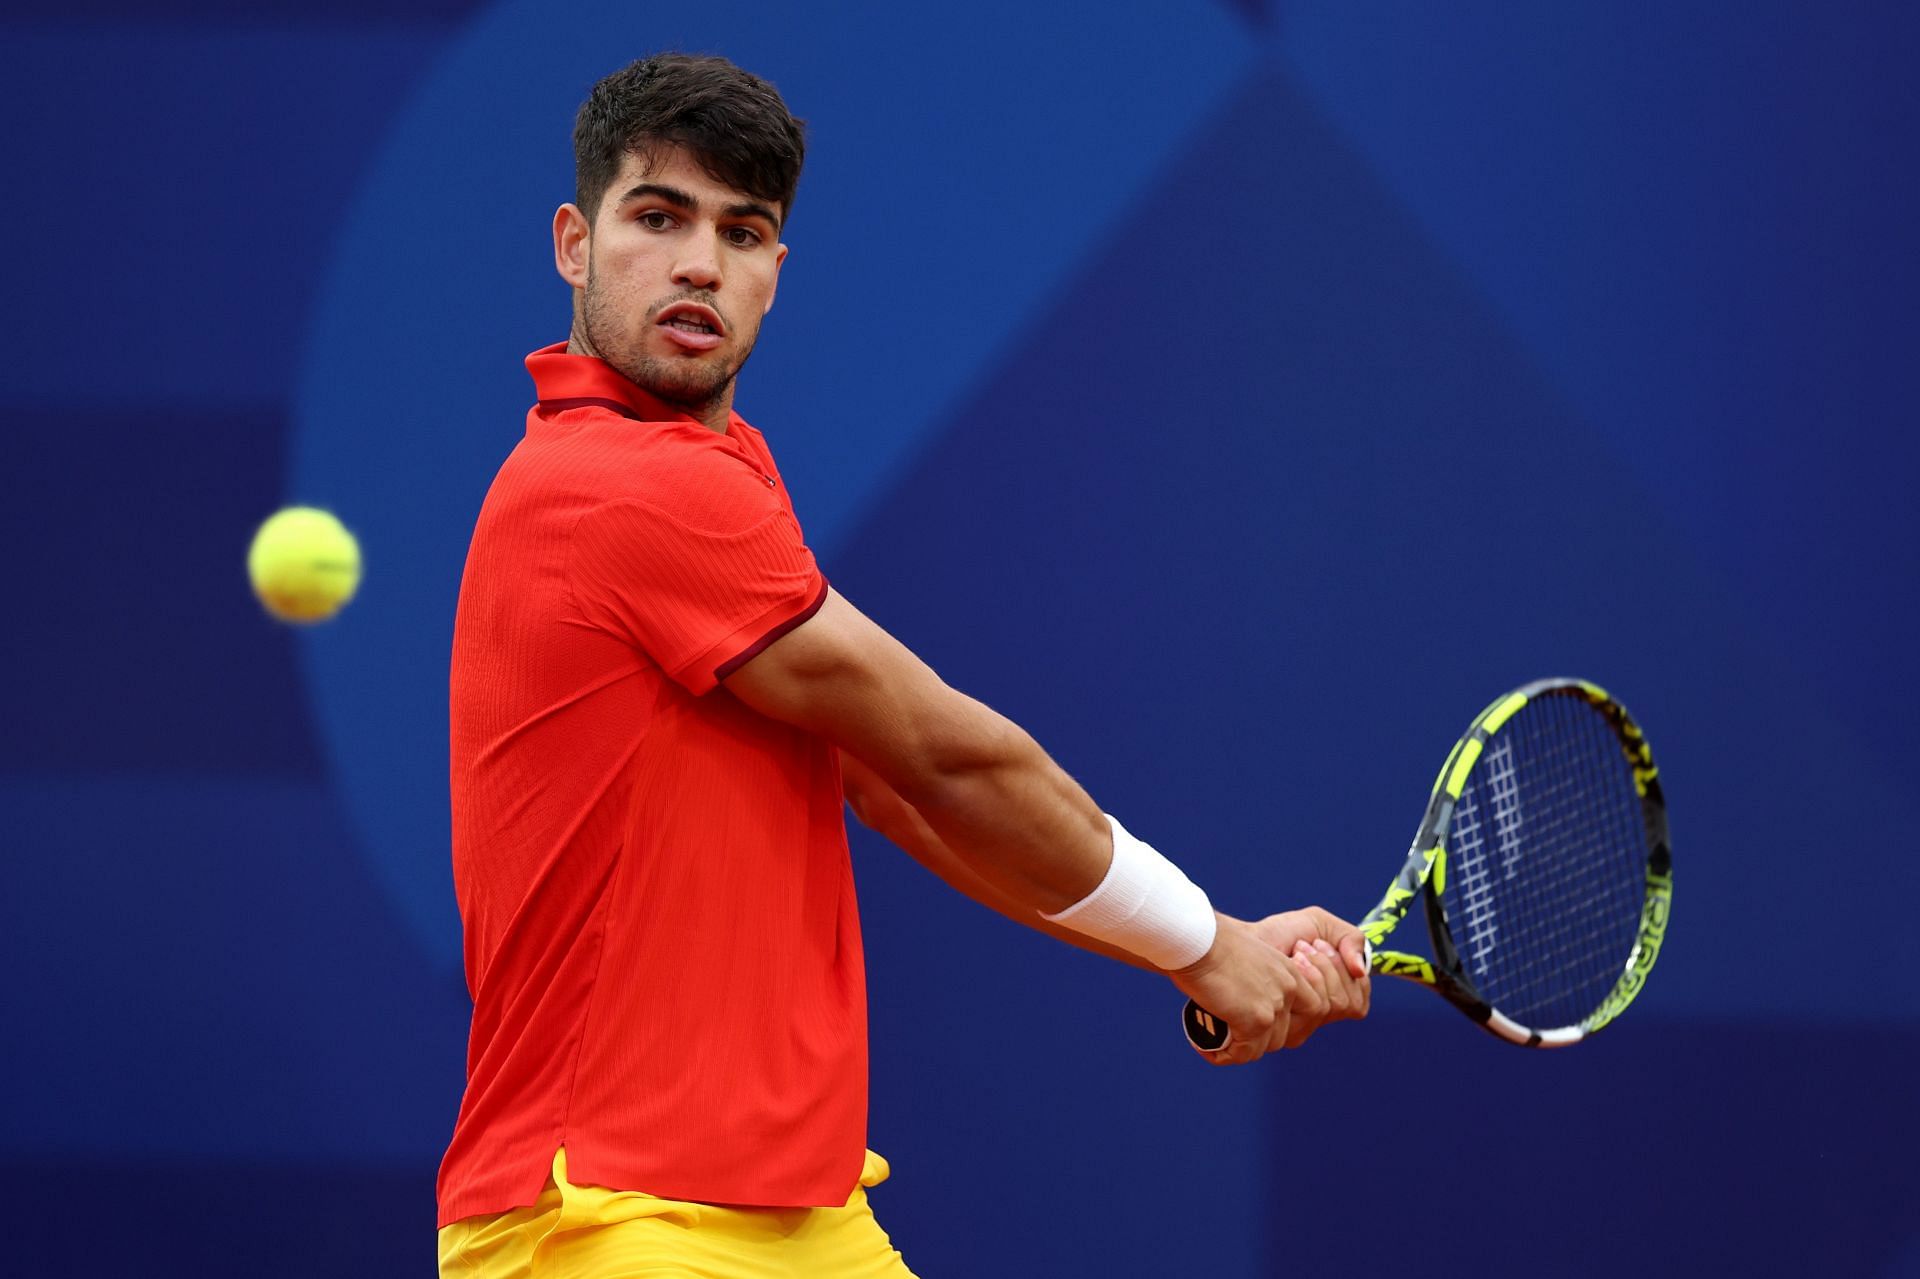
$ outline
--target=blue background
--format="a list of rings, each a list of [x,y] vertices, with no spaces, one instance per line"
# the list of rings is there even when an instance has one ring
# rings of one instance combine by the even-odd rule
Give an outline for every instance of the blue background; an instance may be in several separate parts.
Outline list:
[[[738,403],[773,443],[829,577],[958,685],[1021,721],[1096,795],[1242,915],[1316,901],[1357,916],[1394,868],[1442,751],[1492,695],[1540,674],[1584,674],[1619,692],[1650,731],[1673,803],[1678,887],[1669,950],[1630,1018],[1570,1054],[1505,1049],[1410,988],[1381,989],[1373,1019],[1246,1071],[1206,1069],[1178,1037],[1174,991],[982,913],[873,838],[856,832],[875,1031],[872,1142],[896,1163],[877,1211],[922,1275],[1263,1275],[1362,1265],[1385,1274],[1920,1273],[1920,988],[1890,975],[1918,892],[1920,725],[1907,673],[1920,633],[1915,437],[1920,20],[1899,4],[1792,5],[1108,3],[1095,23],[1059,7],[731,4],[701,15],[617,3],[313,0],[290,22],[230,0],[90,1],[0,25],[0,169],[9,185],[0,419],[6,423],[7,727],[1,737],[0,1164],[13,1274],[416,1275],[432,1267],[432,1177],[459,1099],[467,1013],[446,849],[443,680],[459,567],[473,516],[530,398],[520,357],[566,331],[545,228],[571,187],[571,111],[600,73],[661,46],[721,51],[774,80],[813,129],[782,291]],[[291,500],[333,506],[363,538],[367,583],[339,621],[297,634],[260,616],[241,569],[253,525]]]

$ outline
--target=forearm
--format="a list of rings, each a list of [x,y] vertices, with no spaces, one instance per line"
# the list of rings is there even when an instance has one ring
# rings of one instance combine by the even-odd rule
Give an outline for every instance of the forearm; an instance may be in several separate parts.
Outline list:
[[[914,839],[932,839],[1003,900],[1025,913],[1057,912],[1088,895],[1105,877],[1112,854],[1112,831],[1098,805],[1022,729],[976,701],[954,692],[940,723],[928,726],[928,735],[936,741],[923,755],[930,764],[887,779],[895,798],[911,817],[899,818]],[[876,771],[888,766],[874,760]]]
[[[978,872],[937,834],[922,814],[857,762],[843,756],[846,771],[862,774],[853,811],[861,822],[903,850],[955,890],[1019,924],[1085,950],[1153,972],[1160,971],[1132,953],[1044,919],[1038,910],[1010,897]]]
[[[1126,949],[1168,970],[1187,967],[1211,944],[1216,922],[1205,895],[1168,860],[1112,822],[1024,731],[980,703],[950,688],[923,662],[830,589],[815,615],[729,676],[726,687],[757,711],[832,742],[847,757],[862,763],[908,804],[956,861],[1019,911],[1055,915],[1057,923]]]

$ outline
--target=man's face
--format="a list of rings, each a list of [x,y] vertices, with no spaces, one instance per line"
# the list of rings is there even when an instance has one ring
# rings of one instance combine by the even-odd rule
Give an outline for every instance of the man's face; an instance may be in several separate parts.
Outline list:
[[[786,247],[778,242],[780,209],[711,178],[692,155],[678,147],[661,147],[646,155],[629,154],[594,215],[591,234],[574,246],[574,272],[571,276],[558,222],[555,231],[562,272],[582,289],[577,323],[589,349],[643,389],[724,429],[734,378],[752,350],[764,315],[770,309]]]

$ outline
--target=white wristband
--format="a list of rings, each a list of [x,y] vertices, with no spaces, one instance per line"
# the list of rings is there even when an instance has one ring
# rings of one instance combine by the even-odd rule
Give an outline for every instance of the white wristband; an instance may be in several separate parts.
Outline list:
[[[1112,944],[1168,971],[1197,963],[1212,948],[1218,924],[1208,896],[1168,859],[1132,835],[1109,813],[1114,852],[1106,876],[1090,894],[1055,914],[1041,913],[1045,919]]]

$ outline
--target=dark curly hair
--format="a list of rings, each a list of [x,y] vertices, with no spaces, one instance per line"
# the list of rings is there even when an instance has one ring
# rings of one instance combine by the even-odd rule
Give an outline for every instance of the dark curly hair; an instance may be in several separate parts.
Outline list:
[[[715,180],[777,206],[783,220],[789,215],[804,159],[804,122],[792,116],[775,87],[722,57],[664,53],[635,62],[596,83],[575,120],[576,202],[591,224],[626,155],[665,145],[685,147]]]

